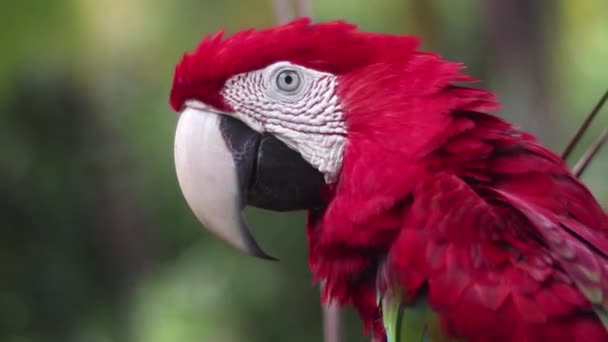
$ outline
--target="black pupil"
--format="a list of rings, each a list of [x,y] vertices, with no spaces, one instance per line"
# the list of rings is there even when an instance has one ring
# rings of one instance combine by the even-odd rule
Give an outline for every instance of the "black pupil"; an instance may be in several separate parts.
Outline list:
[[[293,81],[293,79],[291,75],[289,74],[287,74],[284,79],[284,80],[287,85],[291,85],[291,84]]]

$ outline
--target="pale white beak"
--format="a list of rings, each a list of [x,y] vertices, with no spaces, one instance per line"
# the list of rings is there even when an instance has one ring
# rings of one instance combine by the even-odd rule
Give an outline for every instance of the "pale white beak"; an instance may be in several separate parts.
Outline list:
[[[236,162],[232,152],[227,144],[220,127],[221,120],[227,119],[221,115],[204,108],[185,107],[180,115],[176,130],[174,152],[176,171],[179,183],[184,196],[193,212],[203,225],[212,233],[233,247],[248,254],[264,258],[272,258],[262,251],[251,234],[242,215],[246,194],[241,193]]]

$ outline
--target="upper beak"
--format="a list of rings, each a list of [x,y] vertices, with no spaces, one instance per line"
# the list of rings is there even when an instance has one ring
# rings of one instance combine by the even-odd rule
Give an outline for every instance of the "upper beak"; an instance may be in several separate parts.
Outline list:
[[[196,216],[207,229],[233,247],[248,254],[266,259],[277,260],[262,249],[251,234],[242,214],[242,210],[247,204],[267,209],[283,211],[316,208],[322,205],[320,193],[324,181],[322,175],[302,158],[299,153],[291,149],[271,135],[257,133],[241,122],[227,115],[217,113],[213,110],[204,106],[187,106],[180,115],[176,131],[174,151],[177,177],[184,196]]]

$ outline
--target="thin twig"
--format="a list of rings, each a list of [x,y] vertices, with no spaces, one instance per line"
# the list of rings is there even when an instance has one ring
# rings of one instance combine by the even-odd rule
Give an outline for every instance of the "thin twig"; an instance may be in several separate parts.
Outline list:
[[[340,342],[342,334],[341,327],[342,327],[341,320],[341,316],[340,309],[338,305],[327,303],[322,306],[323,310],[324,334],[324,342]]]
[[[572,171],[576,177],[580,177],[594,157],[601,148],[608,140],[608,127],[602,131],[600,135],[594,142],[585,152],[577,162],[574,167]]]
[[[571,140],[562,154],[562,159],[566,160],[575,148],[578,143],[584,134],[595,117],[599,112],[602,107],[608,99],[608,89],[596,104],[592,111],[591,111],[577,131],[575,135]]]
[[[293,19],[293,13],[292,8],[289,3],[289,0],[272,0],[272,2],[278,24],[284,24],[288,22]]]

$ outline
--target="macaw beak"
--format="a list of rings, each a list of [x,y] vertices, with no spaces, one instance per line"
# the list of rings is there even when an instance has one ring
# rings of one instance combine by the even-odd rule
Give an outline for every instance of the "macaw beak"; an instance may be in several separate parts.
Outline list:
[[[198,103],[194,106],[188,104],[180,114],[176,131],[174,151],[176,170],[179,184],[186,200],[198,219],[209,231],[229,245],[247,254],[269,260],[277,260],[262,249],[252,235],[247,225],[242,212],[246,205],[278,211],[286,211],[316,208],[322,205],[320,193],[324,180],[322,174],[301,158],[299,153],[289,148],[273,136],[256,132],[237,119]]]

